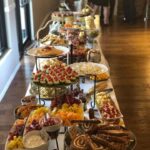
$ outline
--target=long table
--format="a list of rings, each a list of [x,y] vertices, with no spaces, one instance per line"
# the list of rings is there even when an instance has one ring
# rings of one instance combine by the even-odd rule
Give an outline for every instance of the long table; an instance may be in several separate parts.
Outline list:
[[[64,148],[64,134],[59,134],[58,138],[59,144],[59,146],[60,150],[63,150]],[[115,91],[113,90],[111,93],[111,95],[112,99],[118,108],[120,110],[118,102],[116,96]],[[85,84],[80,84],[81,89],[83,89],[85,91],[89,91],[87,90],[93,86],[93,83],[88,83],[88,87],[87,84],[85,87]],[[55,140],[51,140],[53,141],[50,141],[49,146],[49,150],[57,149],[56,148],[56,144]],[[102,50],[101,52],[101,56],[102,58],[101,63],[108,66],[109,67],[107,60],[106,60],[104,55],[103,54]],[[112,84],[111,79],[110,79],[106,82],[108,82],[108,86],[109,88],[113,88],[114,89]],[[25,96],[30,95],[30,93],[31,83],[28,87],[26,94],[27,95]],[[50,107],[50,105],[51,101],[45,101],[45,106]],[[34,69],[36,69],[35,67]]]
[[[120,110],[118,102],[116,96],[111,80],[111,78],[107,81],[108,83],[108,88],[113,88],[113,91],[109,94],[111,94],[112,99],[118,108]],[[97,40],[98,40],[97,48],[100,50],[101,56],[101,62],[99,63],[106,65],[109,69],[109,65],[104,55],[100,45],[99,40],[100,37],[99,36]],[[58,139],[59,145],[59,149],[62,150],[64,149],[64,139],[65,135],[63,134],[59,134]],[[85,91],[89,91],[87,90],[93,86],[93,83],[92,82],[87,84],[86,85],[81,83],[80,85],[81,89],[83,89]],[[51,140],[49,144],[49,150],[57,149],[56,148],[56,142],[55,140]],[[28,87],[26,94],[27,95],[25,96],[30,95],[30,93],[31,83]],[[50,107],[50,103],[51,103],[50,101],[46,101],[45,104],[45,106]],[[122,125],[124,125],[123,119],[122,121]],[[34,67],[34,72],[36,69],[36,67]],[[63,130],[64,130],[64,128],[60,129]]]
[[[110,72],[110,68],[108,63],[104,55],[100,45],[100,35],[97,39],[97,45],[95,45],[95,48],[99,49],[99,50],[101,54],[101,62],[99,63],[106,65],[109,69]],[[113,88],[113,92],[112,90],[111,95],[112,99],[118,108],[120,110],[118,102],[116,96],[111,80],[111,78],[107,81],[108,83],[108,88]],[[65,134],[59,134],[58,139],[59,145],[59,149],[62,150],[64,149],[64,140]],[[93,86],[93,85],[92,81],[91,83],[89,82],[85,87],[85,84],[83,83],[80,84],[81,89],[84,89],[84,91],[89,91],[87,90]],[[57,148],[56,145],[56,141],[54,140],[50,140],[49,143],[49,150],[52,150]],[[28,96],[26,95],[31,95],[30,92],[31,85],[30,83],[28,87],[25,95]],[[98,29],[99,25],[99,18],[100,17],[96,16],[95,23]],[[50,101],[46,101],[45,106],[50,107],[50,103],[51,103]],[[37,70],[36,69],[36,66],[35,66],[33,71]],[[123,119],[122,121],[122,125],[124,125]],[[64,130],[64,128],[60,129],[63,130]]]

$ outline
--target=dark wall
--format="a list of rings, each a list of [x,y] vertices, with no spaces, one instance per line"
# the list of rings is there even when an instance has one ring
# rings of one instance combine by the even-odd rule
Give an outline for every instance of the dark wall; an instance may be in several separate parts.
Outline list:
[[[140,17],[144,15],[145,13],[145,6],[146,0],[135,0],[136,15],[138,17]],[[123,16],[123,1],[127,1],[125,0],[118,0],[118,14],[119,16]]]

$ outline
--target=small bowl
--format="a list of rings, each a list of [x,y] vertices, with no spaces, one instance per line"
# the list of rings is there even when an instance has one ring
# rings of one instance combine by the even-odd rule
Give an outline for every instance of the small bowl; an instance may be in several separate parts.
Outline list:
[[[30,132],[29,132],[23,136],[23,141],[24,147],[28,150],[48,150],[49,144],[49,138],[48,134],[44,131],[43,130],[37,131],[38,130],[34,130]],[[37,147],[31,148],[26,142],[29,138],[30,137],[34,135],[38,135],[42,137],[42,138],[45,142],[45,144],[43,144]]]
[[[62,124],[62,120],[60,118],[56,117],[50,117],[53,118],[57,118],[59,121],[59,123],[51,126],[43,126],[43,129],[47,132],[54,132],[59,130]]]
[[[24,105],[33,104],[37,104],[37,101],[36,96],[30,95],[31,96],[26,96],[21,99],[21,104]]]
[[[89,39],[93,39],[97,37],[99,35],[100,31],[97,29],[90,29],[92,30],[87,30],[86,33]]]

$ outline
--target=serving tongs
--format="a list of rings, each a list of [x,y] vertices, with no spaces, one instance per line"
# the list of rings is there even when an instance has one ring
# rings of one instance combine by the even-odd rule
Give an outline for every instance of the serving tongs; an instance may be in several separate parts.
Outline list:
[[[92,76],[96,76],[91,74],[87,74],[85,75],[78,75],[80,76],[78,77],[82,79],[82,83],[85,83],[85,79],[90,78]],[[99,82],[103,82],[108,81],[109,78],[105,79],[97,80],[95,79],[94,83],[95,81],[96,83]]]
[[[112,92],[113,90],[113,88],[110,88],[106,89],[98,91],[98,93],[102,93],[103,92],[107,94]]]
[[[113,88],[107,88],[109,89],[105,89],[96,91],[96,93],[100,93],[105,92],[103,93],[108,94],[112,92],[113,90]],[[87,97],[89,97],[94,94],[94,90],[92,91],[91,92],[86,94]],[[92,95],[92,93],[93,93],[93,94]]]

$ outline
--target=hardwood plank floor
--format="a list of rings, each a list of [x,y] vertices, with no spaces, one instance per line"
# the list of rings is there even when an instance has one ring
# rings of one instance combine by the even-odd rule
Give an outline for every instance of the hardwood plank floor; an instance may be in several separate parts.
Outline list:
[[[150,28],[145,28],[143,24],[131,25],[127,25],[117,24],[112,27],[105,29],[102,35],[101,40],[101,45],[105,55],[110,65],[111,71],[111,76],[112,80],[120,107],[125,119],[126,126],[133,131],[137,137],[138,144],[136,150],[150,150],[150,131],[149,133],[150,122],[150,70]]]
[[[6,94],[3,99],[0,103],[0,150],[4,150],[4,146],[9,130],[12,126],[15,120],[14,119],[14,108],[19,105],[20,105],[20,99],[25,95],[28,85],[30,81],[31,75],[32,74],[34,61],[33,58],[28,57],[26,56],[21,62],[21,66],[9,88]]]
[[[124,116],[126,125],[134,132],[137,137],[138,143],[136,150],[149,150],[150,144],[150,134],[149,130],[150,126],[150,67],[150,27],[145,28],[144,24],[128,25],[114,22],[112,26],[103,29],[101,40],[101,45],[105,55],[110,65],[111,71],[111,76],[121,110]],[[21,97],[23,97],[26,91],[31,75],[33,67],[34,60],[28,57],[24,57],[21,67],[12,83],[3,100],[0,104],[0,150],[4,150],[4,144],[9,130],[11,126],[14,121],[13,110],[20,102]]]

